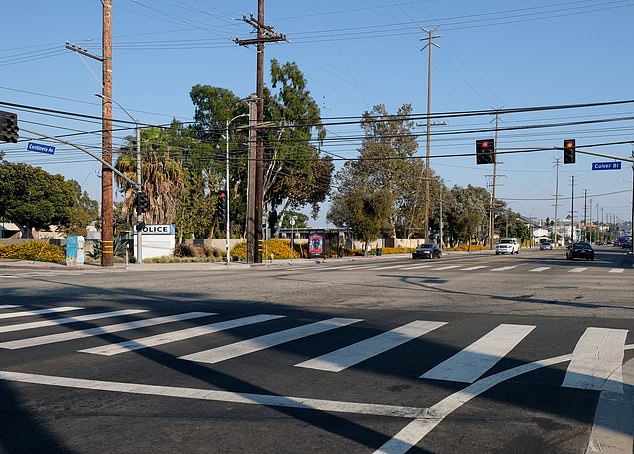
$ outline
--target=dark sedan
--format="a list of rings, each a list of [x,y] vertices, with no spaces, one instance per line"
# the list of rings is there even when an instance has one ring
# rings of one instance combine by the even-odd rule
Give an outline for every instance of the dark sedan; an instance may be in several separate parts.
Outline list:
[[[412,253],[412,259],[427,258],[442,258],[442,251],[437,245],[433,244],[419,244],[416,248]]]
[[[594,251],[592,247],[589,243],[585,242],[577,242],[569,246],[566,253],[566,258],[570,260],[577,258],[588,260],[594,260]]]

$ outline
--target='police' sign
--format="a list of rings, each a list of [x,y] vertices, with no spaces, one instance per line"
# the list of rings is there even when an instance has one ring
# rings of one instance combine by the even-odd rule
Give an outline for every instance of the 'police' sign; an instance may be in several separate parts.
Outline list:
[[[142,233],[146,235],[175,235],[175,228],[174,224],[158,224],[154,225],[150,224],[144,226]]]

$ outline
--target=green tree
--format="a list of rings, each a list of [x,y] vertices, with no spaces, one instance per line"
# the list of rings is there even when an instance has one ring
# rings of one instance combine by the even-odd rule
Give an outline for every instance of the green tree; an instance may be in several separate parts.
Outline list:
[[[24,238],[32,238],[34,231],[53,225],[67,226],[71,223],[72,212],[76,201],[76,197],[72,183],[65,180],[62,175],[52,175],[42,169],[25,164],[0,161],[0,216],[16,224],[22,232]]]
[[[283,212],[289,208],[298,209],[310,204],[313,217],[317,216],[320,203],[324,201],[329,193],[334,166],[330,158],[320,156],[320,151],[312,142],[320,143],[327,134],[321,123],[320,109],[307,88],[307,82],[303,74],[294,62],[288,62],[282,65],[275,58],[271,62],[271,82],[273,91],[265,90],[265,120],[277,125],[267,133],[265,138],[264,203],[277,212]]]
[[[79,183],[74,180],[69,180],[72,185],[75,198],[75,205],[71,208],[69,224],[65,230],[67,236],[87,236],[87,231],[86,227],[95,221],[99,218],[99,203],[95,200],[91,199],[88,193],[82,189]]]
[[[469,185],[465,188],[454,186],[451,190],[447,197],[451,202],[445,207],[445,215],[448,221],[446,228],[450,236],[459,241],[465,242],[470,245],[472,240],[483,241],[486,237],[486,226],[488,218],[487,212],[490,199],[490,193],[484,188]]]
[[[290,221],[292,217],[295,217],[295,225],[292,227],[296,229],[304,228],[308,228],[308,222],[309,216],[304,214],[293,211],[288,211],[281,214],[280,217],[282,218],[280,224],[281,228],[290,229],[291,227]]]

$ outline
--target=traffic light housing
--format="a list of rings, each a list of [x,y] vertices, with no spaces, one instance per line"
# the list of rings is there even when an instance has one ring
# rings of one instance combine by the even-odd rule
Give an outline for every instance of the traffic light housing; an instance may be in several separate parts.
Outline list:
[[[140,191],[137,194],[137,213],[143,213],[149,211],[150,207],[150,203],[148,195],[144,192]]]
[[[222,191],[218,191],[217,210],[218,217],[220,221],[225,222],[226,218],[226,212],[227,194],[225,190],[220,190]]]
[[[494,139],[487,139],[483,140],[476,140],[476,160],[477,164],[490,164],[495,163],[495,152]]]
[[[0,111],[0,141],[8,142],[17,143],[19,135],[18,119],[17,114],[10,112]]]
[[[564,164],[571,164],[575,163],[576,159],[575,148],[575,139],[565,139],[564,142]]]

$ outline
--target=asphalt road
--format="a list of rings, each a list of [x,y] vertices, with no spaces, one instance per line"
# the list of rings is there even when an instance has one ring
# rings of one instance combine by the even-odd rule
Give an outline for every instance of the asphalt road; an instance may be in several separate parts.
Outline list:
[[[125,270],[83,271],[2,269],[0,277],[0,452],[208,452],[229,453],[259,452],[580,453],[593,452],[632,453],[634,358],[634,271],[631,258],[618,249],[603,248],[593,262],[565,260],[563,251],[521,251],[520,255],[452,254],[437,260],[414,260],[405,256],[275,264],[255,267],[146,266]]]

